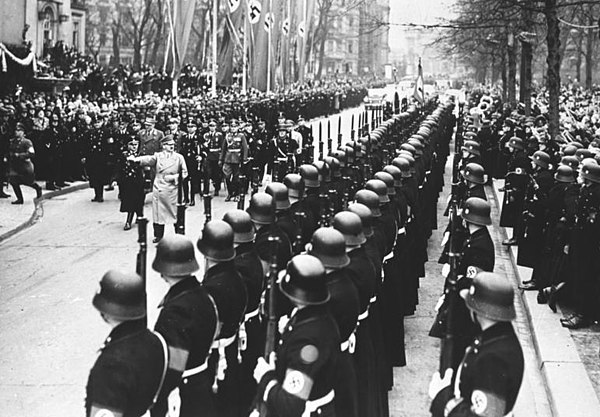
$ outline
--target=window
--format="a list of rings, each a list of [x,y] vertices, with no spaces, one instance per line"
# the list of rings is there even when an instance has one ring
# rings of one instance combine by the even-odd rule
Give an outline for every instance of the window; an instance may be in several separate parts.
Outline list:
[[[79,49],[79,42],[80,36],[79,32],[80,28],[80,22],[78,21],[73,21],[73,22],[72,45],[74,49],[78,51]]]
[[[348,17],[348,24],[349,28],[352,28],[354,24],[354,22],[353,17]]]
[[[43,37],[45,42],[52,41],[54,37],[53,34],[53,27],[54,15],[52,10],[49,6],[44,11],[44,19],[42,24],[43,28]]]
[[[352,41],[348,41],[348,53],[353,53],[353,43]]]

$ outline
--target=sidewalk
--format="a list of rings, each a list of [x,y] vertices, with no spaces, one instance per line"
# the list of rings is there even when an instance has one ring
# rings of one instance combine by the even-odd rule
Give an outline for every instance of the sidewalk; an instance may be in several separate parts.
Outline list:
[[[15,205],[11,204],[15,199],[13,189],[10,187],[3,189],[12,197],[4,199],[0,199],[0,242],[1,242],[33,224],[40,218],[43,213],[42,201],[79,190],[84,189],[88,187],[88,182],[74,182],[69,186],[56,191],[48,191],[44,189],[45,181],[36,182],[42,187],[43,193],[41,198],[34,200],[35,192],[32,188],[25,186],[21,187],[24,198],[24,204],[20,205]]]
[[[554,313],[547,306],[537,303],[537,291],[519,291],[518,294],[523,302],[533,332],[532,336],[537,354],[538,366],[543,376],[553,415],[557,417],[600,417],[600,362],[598,358],[600,341],[600,326],[596,324],[589,329],[571,331],[561,326],[559,319],[566,312]],[[518,283],[531,278],[532,269],[516,265],[518,246],[503,247],[510,257]],[[496,205],[497,209],[501,210],[503,195],[499,190],[504,181],[494,180],[492,205]],[[498,228],[507,236],[512,234],[512,228]]]

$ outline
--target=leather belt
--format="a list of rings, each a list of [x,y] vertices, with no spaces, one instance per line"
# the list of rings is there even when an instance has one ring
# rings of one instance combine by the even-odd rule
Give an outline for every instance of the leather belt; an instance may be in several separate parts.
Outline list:
[[[252,318],[256,316],[258,316],[259,312],[259,308],[255,309],[255,310],[245,314],[245,316],[244,321],[246,322],[250,320]]]
[[[200,373],[206,370],[208,366],[208,358],[207,358],[204,363],[196,367],[189,369],[185,370],[182,375],[182,378],[186,378]]]
[[[333,389],[329,393],[322,397],[315,400],[310,400],[306,401],[305,405],[305,409],[301,417],[309,417],[312,413],[316,411],[320,408],[332,402],[335,397],[335,393]]]
[[[360,322],[366,319],[369,315],[369,310],[367,306],[367,309],[362,313],[358,316],[358,321]]]

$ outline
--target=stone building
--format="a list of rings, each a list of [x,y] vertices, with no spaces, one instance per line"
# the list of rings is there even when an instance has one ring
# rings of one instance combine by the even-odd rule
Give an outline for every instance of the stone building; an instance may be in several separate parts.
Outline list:
[[[0,41],[9,44],[20,44],[24,41],[31,42],[33,49],[39,57],[44,55],[44,48],[53,46],[61,40],[67,47],[73,47],[77,50],[84,51],[85,47],[85,35],[86,11],[85,0],[0,0]]]

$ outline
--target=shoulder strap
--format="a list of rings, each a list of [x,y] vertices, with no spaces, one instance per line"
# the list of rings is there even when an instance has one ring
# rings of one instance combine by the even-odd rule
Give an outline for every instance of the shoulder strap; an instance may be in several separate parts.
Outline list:
[[[165,380],[168,367],[169,357],[169,352],[167,344],[165,339],[160,333],[156,331],[152,331],[160,341],[162,347],[164,359],[164,363],[163,370],[160,382],[157,390],[153,398],[152,407],[156,402],[161,391]]]

